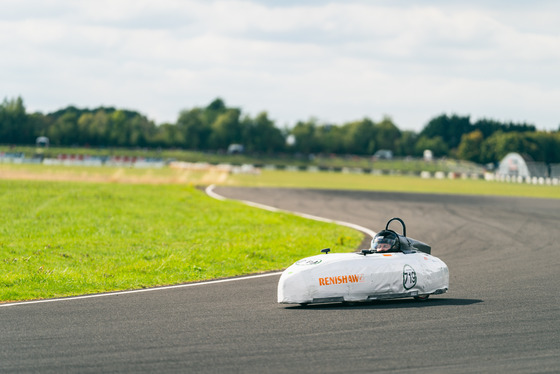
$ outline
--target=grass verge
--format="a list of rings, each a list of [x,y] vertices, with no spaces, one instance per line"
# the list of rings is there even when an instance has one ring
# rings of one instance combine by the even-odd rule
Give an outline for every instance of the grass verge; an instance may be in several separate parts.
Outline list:
[[[267,212],[230,201],[222,202],[214,200],[192,187],[176,184],[159,185],[0,180],[0,301],[39,299],[165,285],[282,269],[302,257],[318,253],[319,249],[328,246],[339,252],[355,250],[362,239],[362,234],[345,227],[312,221],[288,214]]]
[[[527,197],[550,198],[560,199],[560,186],[520,184],[516,183],[490,182],[484,180],[460,179],[424,179],[413,176],[358,174],[351,174],[320,172],[315,173],[307,172],[273,171],[264,170],[260,175],[238,174],[230,176],[227,182],[229,185],[271,187],[320,188],[355,190],[366,190],[400,192],[455,194],[486,195]]]

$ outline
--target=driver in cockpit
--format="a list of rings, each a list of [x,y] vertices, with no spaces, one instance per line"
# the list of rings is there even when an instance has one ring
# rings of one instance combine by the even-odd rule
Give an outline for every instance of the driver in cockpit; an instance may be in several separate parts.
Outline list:
[[[394,232],[383,230],[374,237],[371,244],[371,250],[374,252],[389,252],[398,250],[398,236]]]

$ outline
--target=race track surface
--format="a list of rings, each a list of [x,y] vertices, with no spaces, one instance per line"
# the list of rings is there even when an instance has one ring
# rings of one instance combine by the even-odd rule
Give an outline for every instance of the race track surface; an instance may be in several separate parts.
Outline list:
[[[0,307],[0,373],[121,372],[271,373],[300,372],[320,373],[421,372],[469,373],[488,372],[528,373],[560,371],[560,200],[434,195],[347,191],[231,188],[219,187],[216,192],[227,197],[254,201],[286,209],[354,223],[376,230],[382,229],[389,218],[400,217],[406,222],[408,236],[432,244],[432,253],[446,262],[450,270],[450,291],[421,303],[410,299],[376,302],[357,306],[331,305],[303,307],[277,305],[276,298],[277,275],[247,280],[94,298]]]

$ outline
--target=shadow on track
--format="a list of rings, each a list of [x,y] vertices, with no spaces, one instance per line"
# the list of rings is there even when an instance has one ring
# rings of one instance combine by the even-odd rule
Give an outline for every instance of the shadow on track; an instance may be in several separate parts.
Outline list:
[[[298,310],[320,309],[337,310],[360,309],[395,309],[418,308],[432,307],[449,306],[466,306],[484,302],[484,300],[476,299],[437,298],[420,301],[412,299],[407,299],[389,300],[365,302],[358,302],[354,303],[350,302],[343,303],[321,304],[287,306],[285,309]]]

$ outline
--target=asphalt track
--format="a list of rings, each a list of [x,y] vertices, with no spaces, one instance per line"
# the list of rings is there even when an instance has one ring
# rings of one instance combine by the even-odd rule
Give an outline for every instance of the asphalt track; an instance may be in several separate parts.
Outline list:
[[[432,244],[432,253],[445,261],[450,268],[450,291],[421,303],[411,299],[377,302],[355,306],[332,305],[303,307],[278,305],[275,300],[278,275],[221,283],[210,283],[197,286],[36,304],[25,304],[0,307],[0,373],[119,372],[175,372],[264,373],[305,372],[316,373],[421,372],[469,373],[490,372],[526,373],[560,372],[560,200],[408,194],[348,191],[221,188],[215,192],[232,198],[250,200],[286,209],[354,223],[377,230],[383,228],[387,219],[396,216],[405,219],[409,236]]]

